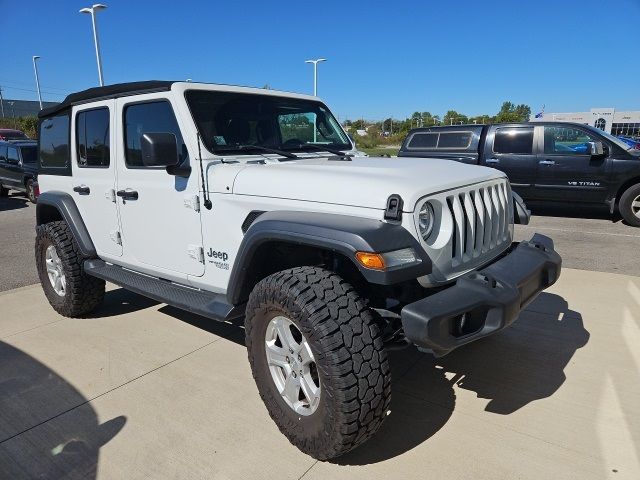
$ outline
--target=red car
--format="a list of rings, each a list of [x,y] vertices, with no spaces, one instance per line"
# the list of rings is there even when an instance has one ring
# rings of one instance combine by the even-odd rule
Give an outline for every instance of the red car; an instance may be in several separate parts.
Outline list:
[[[10,141],[13,140],[27,140],[30,138],[23,132],[18,130],[12,129],[0,129],[0,140]]]

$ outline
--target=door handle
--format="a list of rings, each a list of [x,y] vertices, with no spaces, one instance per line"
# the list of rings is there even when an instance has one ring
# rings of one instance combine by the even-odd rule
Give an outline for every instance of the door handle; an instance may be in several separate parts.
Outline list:
[[[488,158],[490,159],[486,159],[485,162],[487,164],[499,164],[500,162],[500,160],[496,158]]]
[[[81,195],[89,195],[90,193],[90,187],[89,187],[85,185],[79,185],[81,186],[77,186],[73,187],[73,191],[78,193]]]
[[[540,163],[538,164],[543,165],[554,165],[557,163],[553,160],[542,160],[538,162]]]
[[[117,196],[123,198],[123,200],[137,200],[139,195],[138,196],[138,192],[133,190],[128,189],[126,190],[118,190],[116,193]]]

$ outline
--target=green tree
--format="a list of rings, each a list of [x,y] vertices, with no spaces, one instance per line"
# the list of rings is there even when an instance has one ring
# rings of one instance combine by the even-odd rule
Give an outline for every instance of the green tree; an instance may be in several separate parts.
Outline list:
[[[468,123],[468,117],[465,115],[458,112],[454,110],[449,110],[445,115],[442,122],[444,125],[448,125],[464,123]]]
[[[516,105],[509,101],[505,101],[502,105],[500,110],[495,118],[497,122],[521,122],[528,121],[531,114],[531,110],[529,106],[524,104]]]

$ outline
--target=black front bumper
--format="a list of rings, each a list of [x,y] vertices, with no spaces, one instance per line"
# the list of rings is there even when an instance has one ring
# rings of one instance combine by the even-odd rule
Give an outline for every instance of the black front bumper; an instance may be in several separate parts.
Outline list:
[[[406,338],[422,349],[430,351],[437,356],[441,356],[462,345],[494,333],[512,323],[523,309],[543,290],[557,281],[561,270],[561,258],[555,250],[551,239],[538,233],[529,241],[521,242],[506,255],[488,266],[459,278],[454,285],[429,297],[407,305],[402,309],[401,318]]]

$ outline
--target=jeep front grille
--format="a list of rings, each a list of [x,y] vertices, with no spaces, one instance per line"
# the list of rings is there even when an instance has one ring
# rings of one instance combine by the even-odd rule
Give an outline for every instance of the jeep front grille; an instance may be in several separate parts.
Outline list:
[[[511,218],[511,197],[509,184],[505,179],[488,185],[484,184],[447,195],[446,202],[453,220],[453,235],[451,247],[451,255],[452,267],[457,267],[477,258],[511,240],[510,228]]]

